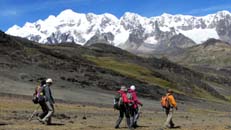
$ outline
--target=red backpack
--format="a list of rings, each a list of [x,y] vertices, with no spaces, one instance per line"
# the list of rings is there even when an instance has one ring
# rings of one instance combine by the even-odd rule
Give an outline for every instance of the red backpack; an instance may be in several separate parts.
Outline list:
[[[167,95],[164,96],[163,95],[160,102],[162,107],[165,108],[169,108],[170,106],[169,100]]]

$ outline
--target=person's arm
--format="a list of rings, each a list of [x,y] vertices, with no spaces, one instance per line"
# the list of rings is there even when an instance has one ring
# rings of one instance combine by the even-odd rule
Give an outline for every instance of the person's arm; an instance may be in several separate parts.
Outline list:
[[[126,96],[126,94],[122,94],[122,97],[123,103],[128,103],[129,102]]]
[[[52,102],[54,103],[52,104],[55,104],[54,97],[53,99],[52,93],[50,89],[49,87],[49,89],[50,97]]]
[[[48,101],[49,101],[49,91],[47,86],[45,86],[43,90],[44,92],[45,100]]]
[[[50,90],[49,86],[46,86],[44,90],[45,90],[45,95],[46,101],[53,102]]]
[[[143,104],[139,101],[136,93],[134,92],[133,96],[134,102],[142,106]]]
[[[141,106],[143,106],[142,101],[141,103],[138,99],[137,101],[137,105],[138,104]]]
[[[173,96],[172,95],[168,97],[170,102],[171,106],[177,109],[177,104]]]

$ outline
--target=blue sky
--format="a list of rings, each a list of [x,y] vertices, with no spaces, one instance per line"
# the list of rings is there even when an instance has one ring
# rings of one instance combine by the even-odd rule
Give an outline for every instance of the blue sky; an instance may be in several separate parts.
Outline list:
[[[214,13],[218,11],[225,10],[231,11],[231,0],[0,0],[0,30],[6,31],[7,29],[15,24],[21,26],[22,26],[27,22],[34,22],[40,19],[46,19],[50,15],[58,15],[62,11],[66,9],[71,9],[76,12],[81,13],[96,13],[94,14],[111,13],[119,18],[126,12],[132,12],[140,14],[140,15],[148,17],[160,15],[164,13],[177,14],[185,14],[198,16],[202,16],[208,14]]]

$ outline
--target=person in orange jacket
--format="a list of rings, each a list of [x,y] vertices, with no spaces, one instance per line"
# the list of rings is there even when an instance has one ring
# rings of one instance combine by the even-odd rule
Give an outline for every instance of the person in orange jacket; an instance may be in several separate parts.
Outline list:
[[[172,119],[174,107],[177,111],[178,110],[177,105],[177,104],[173,95],[173,91],[170,89],[168,89],[167,92],[166,96],[167,96],[169,104],[169,107],[165,108],[166,116],[167,114],[167,119],[164,125],[164,127],[173,128],[174,128],[175,124],[174,124]]]

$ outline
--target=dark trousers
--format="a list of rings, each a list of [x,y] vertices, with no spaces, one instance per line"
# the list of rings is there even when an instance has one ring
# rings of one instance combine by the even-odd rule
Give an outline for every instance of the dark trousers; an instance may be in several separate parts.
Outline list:
[[[130,122],[130,114],[128,106],[124,105],[123,104],[120,108],[119,113],[119,117],[117,121],[116,120],[116,124],[115,128],[118,128],[123,119],[124,115],[126,116],[127,127],[128,125],[129,129],[131,127]]]
[[[128,105],[128,110],[130,118],[130,128],[134,127],[135,119],[135,107],[134,109],[133,105],[129,106]]]
[[[139,118],[140,114],[139,112],[139,108],[137,107],[138,108],[134,108],[134,121],[133,125],[136,127],[137,126],[137,122]]]
[[[41,102],[38,104],[40,104],[42,111],[43,112],[39,114],[39,117],[42,119],[47,115],[48,111],[47,106],[45,102]]]

